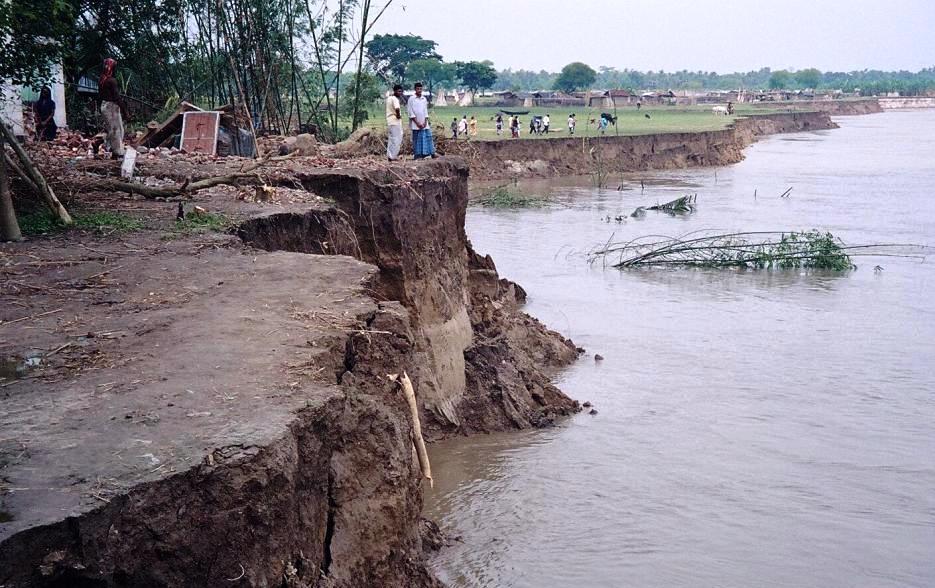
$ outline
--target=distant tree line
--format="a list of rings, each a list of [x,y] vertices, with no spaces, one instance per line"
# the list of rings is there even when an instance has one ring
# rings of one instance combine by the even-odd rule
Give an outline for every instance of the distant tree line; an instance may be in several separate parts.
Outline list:
[[[847,72],[824,72],[811,68],[794,71],[763,69],[753,71],[724,74],[703,71],[645,72],[603,66],[594,71],[593,82],[580,86],[566,83],[562,72],[519,70],[506,69],[498,72],[497,82],[491,87],[495,91],[529,91],[555,89],[621,88],[635,90],[723,90],[743,88],[752,89],[783,89],[794,90],[805,89],[857,91],[864,95],[874,95],[889,92],[899,92],[903,95],[917,95],[935,91],[935,67],[923,69],[919,72],[867,70]],[[581,74],[584,64],[574,63],[567,65]]]

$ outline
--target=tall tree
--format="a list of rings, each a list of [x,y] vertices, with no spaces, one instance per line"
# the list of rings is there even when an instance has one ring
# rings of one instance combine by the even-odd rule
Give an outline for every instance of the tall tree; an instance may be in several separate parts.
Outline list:
[[[818,69],[812,68],[796,71],[794,76],[797,83],[803,88],[814,89],[821,83],[822,78],[822,74]]]
[[[454,82],[458,77],[456,65],[452,64],[448,64],[436,59],[421,59],[411,62],[408,66],[406,71],[407,79],[414,81],[421,81],[427,86],[430,93],[434,96],[435,87],[441,85]]]
[[[483,90],[491,87],[497,80],[497,73],[491,61],[473,61],[469,62],[455,62],[457,74],[463,84],[470,90],[475,93],[479,90]]]
[[[791,86],[792,79],[792,75],[790,72],[783,70],[779,70],[771,73],[768,83],[770,89],[784,89]]]
[[[366,43],[367,55],[376,73],[388,81],[405,82],[407,65],[416,60],[431,59],[440,60],[441,58],[435,51],[437,43],[415,35],[405,35],[388,34],[384,35],[377,35],[370,41]]]
[[[597,75],[595,71],[589,66],[581,62],[574,62],[564,66],[554,84],[554,89],[570,93],[580,89],[584,89],[588,88],[595,82]]]

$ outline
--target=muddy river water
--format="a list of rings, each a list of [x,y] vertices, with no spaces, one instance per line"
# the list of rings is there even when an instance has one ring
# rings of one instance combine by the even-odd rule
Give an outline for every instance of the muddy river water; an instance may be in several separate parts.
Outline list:
[[[820,228],[853,244],[893,242],[935,244],[935,110],[840,118],[838,130],[769,137],[749,148],[745,162],[729,167],[650,173],[611,180],[613,190],[595,190],[586,179],[530,183],[521,188],[553,199],[547,207],[518,210],[469,209],[468,233],[478,251],[492,254],[502,275],[520,282],[529,292],[528,311],[589,350],[579,362],[556,377],[558,385],[573,398],[594,402],[598,415],[580,414],[552,429],[448,441],[430,447],[437,486],[426,494],[426,513],[458,540],[434,559],[435,571],[452,586],[515,587],[697,586],[702,587],[935,587],[935,259],[856,259],[859,270],[841,275],[784,271],[646,270],[625,272],[588,265],[580,253],[606,240],[707,229],[752,231]],[[698,212],[677,219],[657,212],[618,224],[612,217],[688,193],[698,193]]]

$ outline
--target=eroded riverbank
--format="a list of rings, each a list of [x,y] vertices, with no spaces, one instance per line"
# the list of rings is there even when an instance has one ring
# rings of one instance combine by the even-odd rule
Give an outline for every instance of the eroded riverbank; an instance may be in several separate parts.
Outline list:
[[[744,150],[760,137],[775,134],[836,128],[827,112],[803,111],[751,115],[739,118],[726,129],[718,131],[621,136],[608,135],[600,138],[584,138],[564,137],[552,139],[457,142],[448,141],[443,145],[447,152],[459,154],[469,162],[474,180],[586,175],[596,173],[617,173],[728,165],[742,161]]]
[[[411,448],[411,424],[404,401],[387,374],[408,371],[416,385],[428,438],[546,424],[577,410],[577,404],[554,387],[543,370],[575,360],[575,346],[521,311],[522,288],[499,278],[491,259],[476,255],[464,233],[468,168],[451,159],[384,170],[323,170],[269,175],[270,186],[285,184],[315,195],[315,203],[272,207],[239,220],[238,237],[214,234],[166,239],[157,230],[110,239],[73,232],[54,240],[3,245],[3,353],[18,362],[39,362],[27,378],[4,381],[0,484],[0,582],[7,586],[220,585],[234,580],[249,586],[435,586],[436,580],[425,570],[420,532],[421,474]],[[196,202],[206,206],[231,205],[228,194],[203,194]],[[153,224],[175,204],[152,205]]]

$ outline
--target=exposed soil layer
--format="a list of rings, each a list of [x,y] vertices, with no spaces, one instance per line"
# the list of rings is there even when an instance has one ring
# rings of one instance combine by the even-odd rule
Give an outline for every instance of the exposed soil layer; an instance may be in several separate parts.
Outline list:
[[[37,247],[29,243],[0,246],[2,353],[17,363],[36,357],[40,366],[20,380],[3,380],[0,433],[0,586],[132,586],[229,585],[231,579],[248,586],[435,586],[423,563],[420,477],[405,403],[387,374],[406,370],[413,376],[428,437],[547,424],[578,407],[551,384],[544,370],[574,361],[576,347],[519,310],[523,290],[498,276],[492,261],[474,254],[464,232],[468,169],[461,160],[448,160],[366,171],[282,171],[269,174],[270,184],[309,195],[278,206],[236,203],[231,194],[200,194],[201,202],[241,218],[238,238],[219,234],[165,241],[156,230],[113,239],[74,233]],[[173,215],[175,203],[146,203],[153,215],[146,223],[159,228]]]
[[[725,130],[688,133],[672,133],[636,136],[606,136],[598,138],[571,138],[487,141],[446,143],[446,149],[460,154],[469,160],[473,179],[495,179],[519,177],[543,177],[592,174],[599,168],[608,173],[735,164],[743,159],[743,150],[761,135],[837,128],[827,112],[812,112],[775,113],[749,116],[738,119]]]
[[[473,250],[464,231],[468,170],[462,160],[439,160],[420,164],[421,179],[410,178],[405,168],[391,172],[371,171],[341,181],[342,189],[327,189],[336,181],[335,174],[326,172],[297,173],[294,178],[308,191],[328,194],[335,202],[335,209],[283,212],[248,220],[240,226],[239,235],[247,242],[265,249],[348,254],[380,268],[370,286],[380,300],[399,300],[411,313],[418,357],[413,375],[423,402],[426,435],[430,440],[456,434],[545,425],[578,409],[577,403],[567,398],[550,383],[545,371],[571,363],[578,355],[574,345],[518,309],[525,295],[519,287],[499,277],[492,259],[479,256]]]

